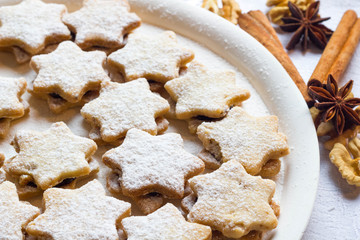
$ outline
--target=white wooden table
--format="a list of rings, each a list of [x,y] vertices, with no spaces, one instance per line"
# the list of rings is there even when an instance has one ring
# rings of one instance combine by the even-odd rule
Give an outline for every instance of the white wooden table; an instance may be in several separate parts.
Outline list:
[[[320,169],[320,178],[316,201],[309,224],[303,236],[303,240],[355,240],[360,239],[360,187],[349,186],[342,177],[337,169],[330,161],[328,157],[328,151],[323,148],[320,141],[321,166]],[[320,15],[323,17],[332,17],[329,21],[324,24],[334,31],[345,10],[354,9],[360,16],[360,0],[321,0]],[[309,79],[321,55],[320,50],[312,49],[303,54],[300,49],[288,53],[305,81]],[[341,86],[352,78],[355,81],[353,91],[356,97],[360,97],[360,46],[359,46],[346,73],[340,83]],[[237,0],[242,11],[246,12],[250,10],[260,10],[266,13],[269,9],[266,5],[266,0]],[[291,33],[279,33],[279,38],[285,46],[291,37]],[[185,1],[195,6],[200,6],[203,0],[178,0]]]

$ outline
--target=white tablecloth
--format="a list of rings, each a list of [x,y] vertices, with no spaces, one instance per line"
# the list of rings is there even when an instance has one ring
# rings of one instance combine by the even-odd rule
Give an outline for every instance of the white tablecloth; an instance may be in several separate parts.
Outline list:
[[[344,240],[355,240],[360,239],[360,187],[349,186],[341,176],[338,170],[330,161],[328,157],[328,151],[323,148],[320,141],[320,155],[321,163],[320,178],[316,201],[309,224],[303,236],[303,240],[335,240],[339,239]],[[321,0],[320,15],[323,17],[332,17],[329,21],[325,22],[326,26],[334,30],[346,10],[351,9],[355,10],[360,17],[360,0]],[[299,71],[305,81],[309,79],[321,55],[321,51],[314,48],[303,53],[299,48],[289,54]],[[359,46],[346,73],[340,83],[341,86],[352,78],[355,81],[353,91],[356,97],[360,97],[360,46]],[[237,0],[242,10],[245,12],[258,9],[266,13],[269,9],[265,4],[267,0]],[[279,38],[285,46],[291,37],[291,33],[279,33]],[[183,0],[195,6],[200,6],[203,0]]]

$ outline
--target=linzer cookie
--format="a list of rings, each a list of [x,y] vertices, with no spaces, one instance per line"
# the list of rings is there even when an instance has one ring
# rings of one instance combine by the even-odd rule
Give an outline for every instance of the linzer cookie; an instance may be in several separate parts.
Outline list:
[[[171,31],[164,31],[166,32],[153,36],[136,33],[129,34],[127,43],[124,48],[120,49],[108,56],[108,64],[113,68],[118,70],[124,77],[127,82],[138,78],[146,78],[146,79],[164,83],[174,78],[179,77],[179,73],[180,67],[184,66],[194,58],[194,53],[189,49],[180,46],[177,42],[175,33]]]
[[[100,240],[105,239],[118,239],[117,227],[119,226],[122,219],[130,215],[131,208],[131,204],[114,198],[106,196],[105,191],[100,182],[94,180],[78,189],[68,189],[52,188],[45,191],[43,198],[45,209],[44,213],[28,224],[26,231],[32,236],[40,238],[89,240],[88,239]]]
[[[98,167],[96,163],[92,162],[91,157],[97,149],[96,145],[92,140],[74,135],[64,122],[59,122],[51,125],[49,129],[43,132],[25,130],[17,132],[14,139],[15,150],[19,153],[15,157],[5,162],[4,168],[8,174],[16,178],[19,186],[19,193],[25,197],[36,194],[54,186],[64,186],[73,182],[77,178],[88,175],[93,171],[98,171]]]
[[[177,240],[181,239],[194,240],[211,240],[211,228],[200,224],[187,222],[176,207],[170,203],[157,210],[157,211],[146,216],[133,216],[122,220],[122,224],[124,231],[127,236],[127,240],[137,240],[141,239],[146,240]]]
[[[0,19],[1,23],[0,30],[0,47],[9,48],[17,47],[29,55],[34,55],[38,54],[46,48],[46,46],[60,42],[71,38],[69,30],[60,18],[67,12],[65,5],[59,4],[47,4],[39,0],[24,0],[19,4],[11,6],[5,6],[0,8]]]
[[[70,14],[66,14],[63,18],[64,23],[76,34],[75,41],[82,49],[88,49],[92,47],[102,47],[108,49],[115,49],[123,46],[124,44],[123,39],[125,34],[129,33],[132,30],[140,26],[141,20],[135,13],[129,13],[130,7],[126,0],[84,0],[83,7],[79,10]]]
[[[32,206],[30,203],[19,201],[19,198],[17,194],[15,185],[8,181],[6,181],[0,184],[0,238],[6,240],[18,239],[20,240],[25,238],[24,231],[27,224],[40,214],[40,210],[36,207]]]
[[[206,149],[220,162],[226,162],[231,160],[235,160],[241,163],[249,174],[255,175],[259,173],[268,160],[273,159],[277,159],[288,154],[289,150],[285,135],[278,132],[278,118],[274,116],[255,117],[248,115],[241,107],[234,107],[229,112],[226,117],[219,121],[213,122],[203,122],[197,129],[197,134]]]
[[[263,165],[260,171],[257,175],[259,175],[264,178],[271,178],[278,174],[281,168],[281,161],[278,159],[270,159]],[[206,168],[211,169],[218,169],[221,165],[221,161],[218,161],[215,157],[215,156],[205,149],[203,149],[198,155],[199,158],[202,159],[205,164]]]
[[[127,131],[132,128],[137,128],[155,135],[159,133],[158,126],[156,119],[162,117],[169,109],[169,105],[167,101],[158,95],[150,91],[148,82],[144,79],[139,79],[134,81],[122,84],[108,81],[102,83],[101,87],[100,96],[94,100],[84,105],[81,111],[82,116],[93,126],[91,137],[100,135],[101,139],[108,143],[114,142],[125,137]],[[162,126],[161,130],[167,129],[167,123],[166,126]],[[164,123],[162,119],[159,123]]]
[[[85,104],[88,100],[99,91],[101,82],[110,79],[102,66],[107,58],[104,52],[99,51],[83,52],[74,42],[66,41],[59,45],[56,50],[49,54],[34,56],[31,61],[31,66],[38,74],[33,83],[33,93],[47,99],[51,110],[57,114],[69,107]]]
[[[27,103],[22,101],[21,97],[24,93],[26,89],[27,83],[24,78],[10,78],[0,77],[0,138],[4,138],[8,131],[10,126],[10,122],[15,119],[23,117],[28,107]]]
[[[126,196],[138,198],[136,200],[148,201],[158,195],[168,198],[179,199],[184,196],[184,188],[186,180],[193,176],[201,173],[204,169],[204,164],[200,159],[187,152],[183,148],[183,141],[180,135],[175,133],[170,133],[157,136],[153,136],[146,132],[136,129],[130,129],[122,145],[105,153],[103,157],[103,162],[108,166],[117,171],[120,175],[119,181],[122,193]]]
[[[277,226],[277,218],[274,211],[271,206],[272,202],[272,198],[275,191],[275,182],[257,177],[249,175],[238,161],[232,160],[222,165],[218,170],[208,174],[196,176],[189,180],[190,186],[197,198],[187,217],[189,221],[210,226],[214,230],[221,232],[225,237],[234,238],[240,238],[254,231],[264,232],[273,229]]]
[[[213,118],[219,118],[225,116],[231,106],[237,105],[250,97],[249,91],[242,89],[236,85],[235,72],[227,70],[216,70],[208,69],[200,63],[196,62],[192,62],[189,66],[184,75],[180,77],[167,82],[164,87],[176,103],[176,117],[179,119],[188,119],[197,116],[203,116]]]

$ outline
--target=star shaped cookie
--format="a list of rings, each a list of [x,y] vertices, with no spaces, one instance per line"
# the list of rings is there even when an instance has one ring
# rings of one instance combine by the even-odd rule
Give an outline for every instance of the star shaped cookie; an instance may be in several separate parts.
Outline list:
[[[1,23],[0,32],[0,47],[13,47],[15,46],[20,48],[31,55],[39,54],[47,45],[70,39],[70,31],[62,21],[61,19],[67,10],[64,4],[47,4],[39,0],[24,0],[19,4],[11,6],[5,6],[0,8],[0,19]]]
[[[55,51],[49,54],[34,56],[31,61],[31,66],[38,74],[33,83],[33,93],[42,96],[49,96],[53,98],[56,96],[60,99],[66,100],[63,104],[67,102],[73,105],[78,103],[81,104],[83,99],[86,94],[92,91],[99,91],[101,82],[109,79],[109,78],[103,67],[103,65],[106,59],[106,53],[99,51],[84,52],[74,43],[70,41],[65,41],[60,44]],[[52,110],[57,108],[49,103]]]
[[[197,196],[197,201],[192,207],[188,216],[189,221],[210,226],[214,230],[220,231],[224,236],[232,238],[239,238],[246,235],[251,231],[267,231],[273,229],[277,226],[277,219],[273,209],[270,206],[275,189],[275,182],[250,175],[245,170],[239,162],[233,160],[223,164],[218,170],[211,173],[194,177],[189,180],[190,187]]]
[[[0,184],[0,219],[1,217],[0,226],[0,239],[24,239],[23,231],[28,223],[40,214],[40,210],[36,207],[32,206],[30,203],[19,201],[19,198],[17,194],[15,185],[8,181],[6,181]]]
[[[285,135],[278,132],[278,118],[274,116],[255,117],[248,115],[241,107],[234,107],[229,112],[226,117],[221,120],[214,122],[203,122],[197,129],[197,134],[204,146],[218,161],[225,162],[235,160],[241,163],[249,174],[254,175],[259,173],[266,162],[271,159],[277,159],[288,154],[289,150]]]
[[[184,66],[194,58],[194,53],[189,49],[179,46],[177,42],[175,33],[171,31],[164,31],[166,32],[153,36],[136,33],[129,34],[128,41],[124,48],[120,49],[108,56],[108,64],[115,69],[118,69],[123,75],[126,81],[130,81],[139,78],[145,78],[149,80],[153,80],[159,82],[164,83],[179,76],[179,71],[180,67]]]
[[[121,171],[122,175],[120,184],[121,184],[122,193],[126,196],[134,197],[141,196],[151,193],[158,193],[169,198],[182,198],[184,194],[185,181],[193,176],[200,174],[204,169],[204,164],[200,159],[184,150],[183,145],[183,141],[180,135],[175,133],[170,133],[157,136],[153,136],[146,132],[134,128],[129,130],[122,145],[105,153],[103,157],[103,162],[111,168]]]
[[[129,13],[130,7],[126,0],[85,0],[81,9],[75,12],[65,15],[63,18],[64,23],[70,28],[72,32],[76,33],[75,43],[79,45],[83,49],[87,49],[94,46],[109,48],[118,48],[124,45],[123,40],[125,34],[140,26],[141,20],[135,13]]]
[[[26,186],[30,183],[39,189],[44,190],[57,185],[68,181],[68,179],[72,179],[87,175],[91,172],[91,168],[89,164],[91,157],[97,149],[96,144],[92,140],[74,135],[64,122],[58,122],[51,125],[49,129],[43,132],[40,132],[28,130],[18,131],[15,136],[14,141],[15,147],[18,153],[13,159],[4,165],[6,172],[18,179],[19,183]]]
[[[8,131],[10,124],[11,120],[23,117],[26,112],[27,108],[27,103],[22,101],[21,97],[25,92],[27,84],[26,80],[23,78],[12,78],[0,77],[0,138],[4,137]]]
[[[81,111],[82,116],[95,128],[100,128],[100,134],[102,139],[106,142],[114,142],[124,137],[129,129],[136,128],[146,131],[153,135],[158,133],[155,119],[164,115],[169,109],[169,105],[167,101],[158,95],[150,91],[148,82],[144,79],[139,79],[123,84],[107,81],[102,83],[99,97],[92,101],[84,105]]]
[[[169,203],[164,206],[153,213],[146,216],[133,216],[122,220],[123,228],[128,240],[137,240],[141,239],[152,240],[177,240],[181,239],[194,240],[211,240],[211,228],[200,224],[187,222],[176,207],[170,203]]]
[[[196,62],[192,62],[189,66],[184,75],[180,77],[167,82],[164,87],[176,103],[176,117],[179,119],[188,119],[197,116],[203,116],[213,118],[219,118],[225,116],[231,106],[237,105],[250,97],[249,91],[242,89],[236,85],[235,72],[227,70],[218,70],[208,69],[200,63]]]
[[[94,180],[78,189],[68,189],[52,188],[45,191],[43,198],[45,209],[44,213],[39,216],[27,226],[26,231],[31,235],[37,237],[45,237],[53,239],[75,239],[79,240],[98,239],[118,239],[117,227],[122,219],[130,215],[131,208],[131,204],[114,198],[106,196],[104,189],[99,181]]]

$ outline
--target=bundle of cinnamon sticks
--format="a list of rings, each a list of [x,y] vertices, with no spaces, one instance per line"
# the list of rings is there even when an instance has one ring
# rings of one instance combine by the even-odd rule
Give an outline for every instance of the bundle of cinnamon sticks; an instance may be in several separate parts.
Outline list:
[[[313,107],[314,100],[309,96],[307,86],[282,45],[275,30],[266,16],[262,12],[258,10],[242,14],[239,7],[235,0],[223,0],[224,9],[226,6],[234,11],[228,11],[230,15],[226,16],[219,14],[221,12],[217,5],[217,0],[203,0],[202,7],[207,9],[224,17],[235,24],[238,23],[240,27],[258,41],[273,54],[275,58],[279,61],[297,86],[303,96],[309,107]],[[310,79],[317,79],[325,83],[329,74],[339,81],[347,68],[358,44],[360,39],[360,20],[354,10],[347,10],[343,16],[336,30],[330,39]]]
[[[311,77],[319,80],[325,82],[329,74],[333,75],[335,79],[339,80],[345,71],[354,53],[360,39],[360,20],[357,15],[353,10],[348,10],[342,18],[336,30],[333,34],[324,51]],[[274,29],[265,15],[260,10],[239,14],[238,23],[241,28],[255,38],[271,52],[283,66],[297,86],[302,94],[309,107],[311,107],[314,103],[313,99],[308,95],[307,86],[279,40]]]

